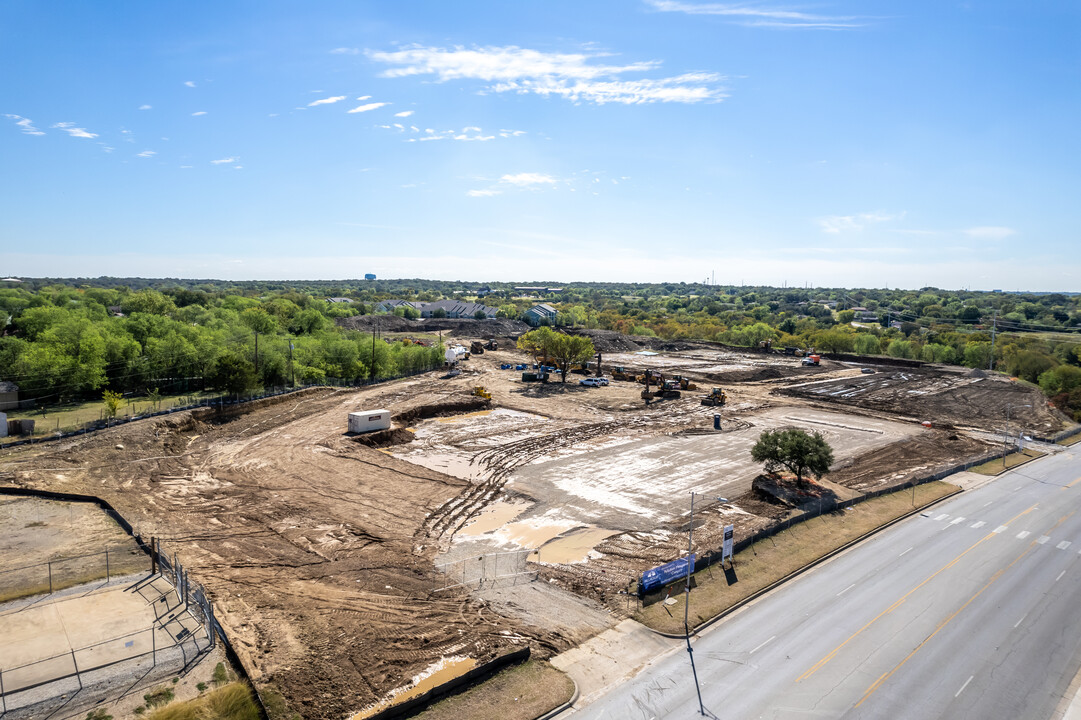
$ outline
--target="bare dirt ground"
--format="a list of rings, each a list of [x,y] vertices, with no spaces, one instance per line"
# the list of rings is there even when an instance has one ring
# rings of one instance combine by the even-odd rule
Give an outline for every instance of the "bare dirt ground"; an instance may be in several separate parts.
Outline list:
[[[573,373],[566,383],[523,383],[520,371],[500,369],[500,364],[524,362],[525,355],[509,348],[472,357],[452,380],[433,373],[356,391],[312,390],[223,419],[203,411],[144,421],[83,438],[9,452],[0,458],[0,483],[93,494],[105,498],[144,535],[167,537],[194,578],[206,586],[257,687],[281,691],[287,705],[307,718],[341,718],[370,706],[452,657],[480,662],[527,642],[540,657],[575,644],[626,616],[625,594],[643,570],[679,556],[685,549],[689,492],[701,492],[695,514],[696,550],[719,548],[724,524],[734,524],[738,538],[793,512],[793,504],[752,483],[759,469],[749,460],[749,447],[764,428],[799,427],[823,433],[836,449],[836,470],[795,504],[887,486],[982,453],[984,445],[962,433],[921,428],[927,407],[951,417],[994,417],[1002,397],[1020,385],[919,369],[862,376],[858,367],[826,361],[818,368],[802,368],[793,357],[735,350],[702,343],[654,344],[644,356],[635,338],[617,353],[604,350],[603,363],[689,375],[702,387],[676,400],[643,402],[639,383],[615,382],[600,388],[580,387]],[[450,589],[435,563],[460,562],[517,548],[538,549],[528,564],[533,577]],[[386,407],[401,421],[373,448],[344,434],[348,411]],[[829,392],[902,374],[907,378],[892,400],[869,408]],[[724,408],[703,407],[698,399],[711,384],[725,387],[729,400]],[[477,407],[472,387],[484,386],[494,395],[490,407]],[[722,431],[713,430],[714,414],[722,416]]]

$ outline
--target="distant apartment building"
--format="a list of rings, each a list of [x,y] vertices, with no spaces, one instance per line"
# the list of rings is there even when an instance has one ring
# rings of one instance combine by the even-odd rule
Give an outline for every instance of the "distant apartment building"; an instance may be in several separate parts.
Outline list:
[[[556,317],[558,313],[556,309],[549,305],[544,303],[533,306],[524,313],[527,322],[531,325],[536,326],[546,323],[550,325],[555,323]]]

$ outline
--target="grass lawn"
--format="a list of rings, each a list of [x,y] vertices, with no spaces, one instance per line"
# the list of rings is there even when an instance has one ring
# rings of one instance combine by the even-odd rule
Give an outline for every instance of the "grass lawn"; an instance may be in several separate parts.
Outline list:
[[[53,434],[58,430],[72,430],[92,421],[96,421],[104,417],[104,404],[100,399],[45,407],[31,410],[13,410],[8,413],[8,419],[35,419],[35,436]],[[118,410],[117,417],[131,416],[151,412],[157,409],[165,410],[172,407],[189,405],[203,398],[220,396],[221,393],[195,391],[181,395],[162,396],[159,404],[155,406],[145,397],[134,397],[125,399]]]
[[[442,700],[432,705],[415,717],[423,720],[532,720],[568,701],[573,693],[573,683],[568,676],[544,661],[531,660],[503,670],[488,680],[465,691]]]
[[[692,628],[718,615],[758,591],[867,533],[903,515],[957,491],[956,486],[937,481],[916,486],[915,491],[906,489],[868,500],[843,511],[824,515],[794,526],[734,555],[732,570],[725,570],[717,565],[694,574],[696,585],[690,593],[689,622]],[[683,633],[684,593],[673,591],[674,604],[670,605],[660,602],[645,607],[636,614],[636,619],[654,629],[671,633]]]
[[[1033,459],[1043,456],[1045,453],[1026,448],[1021,452],[1014,452],[1010,453],[1005,456],[1005,461],[1000,457],[977,466],[970,468],[970,472],[993,476],[1000,474],[1006,470],[1020,465]]]
[[[1076,434],[1072,436],[1059,441],[1057,444],[1065,446],[1071,446],[1080,442],[1081,442],[1081,434]]]

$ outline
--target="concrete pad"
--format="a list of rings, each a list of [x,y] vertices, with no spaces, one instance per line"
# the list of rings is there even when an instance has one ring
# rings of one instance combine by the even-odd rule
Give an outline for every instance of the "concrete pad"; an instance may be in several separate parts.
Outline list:
[[[565,672],[577,683],[580,694],[579,704],[586,704],[612,686],[636,675],[652,661],[679,648],[679,642],[659,635],[633,620],[625,620],[614,627],[601,633],[583,644],[554,657],[550,661],[552,665]]]

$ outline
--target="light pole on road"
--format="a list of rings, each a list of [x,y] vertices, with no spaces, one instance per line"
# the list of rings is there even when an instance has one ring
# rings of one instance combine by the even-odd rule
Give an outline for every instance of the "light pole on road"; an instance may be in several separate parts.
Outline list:
[[[1025,408],[1030,408],[1033,406],[1029,404],[1021,405],[1014,405],[1010,403],[1007,403],[1006,408],[1006,424],[1003,447],[1003,468],[1006,469],[1006,458],[1009,439],[1009,421],[1011,409],[1014,407]]]
[[[694,564],[692,557],[693,524],[694,501],[696,493],[692,491],[688,531],[687,574],[685,584],[685,617],[684,622],[686,643],[700,708],[700,715],[706,716],[696,672],[690,639],[689,620],[689,604],[691,580]],[[727,503],[727,498],[719,497],[715,499],[721,503]]]

